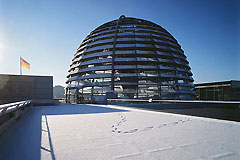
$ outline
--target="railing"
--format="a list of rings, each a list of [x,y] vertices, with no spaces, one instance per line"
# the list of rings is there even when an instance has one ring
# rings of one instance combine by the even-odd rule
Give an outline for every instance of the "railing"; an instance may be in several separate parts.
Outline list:
[[[12,103],[0,105],[0,117],[8,113],[19,109],[20,108],[27,106],[30,106],[32,102],[32,100],[25,100],[27,101],[23,101]]]
[[[158,103],[162,103],[160,102],[167,103],[165,102],[170,103],[204,103],[202,104],[206,103],[210,103],[215,104],[213,103],[220,104],[234,104],[239,105],[239,109],[240,107],[240,101],[212,101],[196,100],[169,100],[165,99],[167,100],[151,99],[152,98],[148,99],[107,99],[109,103],[110,102],[137,102],[144,103],[142,102],[150,103],[154,103],[152,102]]]

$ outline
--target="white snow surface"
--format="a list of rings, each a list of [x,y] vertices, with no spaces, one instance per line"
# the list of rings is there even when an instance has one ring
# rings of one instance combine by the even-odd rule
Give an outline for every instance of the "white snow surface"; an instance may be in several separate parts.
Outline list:
[[[77,105],[65,104],[58,106],[46,106],[34,107],[13,126],[0,137],[0,159],[13,160],[58,159],[76,160],[87,159],[100,159],[104,160],[111,159],[134,159],[138,160],[143,159],[149,160],[192,159],[240,159],[240,123],[236,122],[204,118],[143,110],[117,106],[81,104]]]

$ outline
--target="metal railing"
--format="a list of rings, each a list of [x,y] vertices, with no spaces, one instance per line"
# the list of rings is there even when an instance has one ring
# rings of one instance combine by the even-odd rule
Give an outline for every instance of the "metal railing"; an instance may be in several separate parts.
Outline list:
[[[32,100],[25,100],[27,101],[23,101],[12,103],[0,105],[0,117],[8,113],[19,109],[23,107],[30,106],[32,102]]]

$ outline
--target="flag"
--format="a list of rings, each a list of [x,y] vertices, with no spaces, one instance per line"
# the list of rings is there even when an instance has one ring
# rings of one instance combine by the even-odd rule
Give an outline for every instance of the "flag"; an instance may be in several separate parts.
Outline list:
[[[20,62],[21,66],[22,66],[30,70],[30,64],[22,58],[20,56]]]

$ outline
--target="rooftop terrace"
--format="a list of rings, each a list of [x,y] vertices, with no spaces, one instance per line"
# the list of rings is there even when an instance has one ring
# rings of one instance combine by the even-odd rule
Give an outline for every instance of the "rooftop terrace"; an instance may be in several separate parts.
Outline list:
[[[96,105],[84,104],[78,105],[62,104],[59,106],[45,106],[33,107],[19,120],[0,137],[0,159],[58,159],[155,159],[240,159],[240,123],[236,122],[189,116],[143,110],[117,106],[107,105]]]

